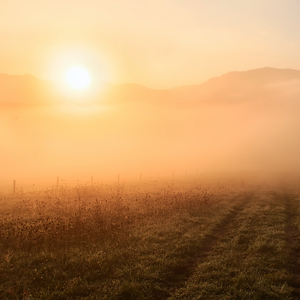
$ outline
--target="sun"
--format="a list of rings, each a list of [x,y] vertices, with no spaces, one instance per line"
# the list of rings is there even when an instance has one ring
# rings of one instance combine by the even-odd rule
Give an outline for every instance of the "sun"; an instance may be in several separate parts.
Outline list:
[[[77,89],[85,89],[89,87],[91,83],[91,76],[89,72],[89,71],[82,67],[78,66],[74,67],[73,67],[68,70],[65,75],[65,78],[67,82],[72,88]]]

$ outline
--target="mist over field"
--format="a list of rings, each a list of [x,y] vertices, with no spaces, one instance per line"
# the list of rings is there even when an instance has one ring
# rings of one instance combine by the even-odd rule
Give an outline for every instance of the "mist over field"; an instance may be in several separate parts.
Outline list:
[[[0,88],[1,100],[0,120],[1,140],[0,154],[2,159],[1,183],[9,186],[14,179],[21,184],[55,184],[56,176],[60,176],[70,184],[89,181],[90,175],[94,176],[96,182],[116,181],[118,173],[123,180],[138,179],[141,172],[144,178],[153,179],[171,177],[173,172],[178,176],[206,172],[233,172],[246,171],[297,172],[300,164],[298,153],[300,145],[299,103],[300,87],[300,72],[293,70],[282,70],[267,68],[241,72],[232,72],[195,86],[184,86],[169,90],[153,90],[139,85],[131,84],[117,86],[109,85],[91,95],[58,96],[53,83],[42,81],[30,75],[20,76],[2,75]]]
[[[209,80],[199,85],[183,86],[167,90],[155,90],[134,84],[114,85],[102,83],[95,84],[93,91],[88,95],[81,94],[65,95],[59,94],[53,82],[40,80],[30,75],[18,76],[0,75],[0,125],[1,145],[0,149],[1,165],[1,185],[10,186],[13,179],[21,185],[32,184],[55,184],[57,175],[69,184],[90,182],[90,176],[94,176],[94,182],[115,182],[119,173],[122,180],[138,180],[141,172],[143,177],[153,180],[159,178],[171,178],[173,172],[178,176],[207,172],[234,172],[247,171],[298,172],[300,161],[299,155],[300,143],[299,99],[300,93],[300,71],[266,68],[242,72],[232,72]]]
[[[271,0],[249,1],[225,0],[136,0],[124,1],[90,0],[82,1],[62,0],[1,1],[0,36],[0,252],[0,299],[81,299],[90,300],[153,299],[157,300],[214,299],[300,299],[300,71],[299,0]]]

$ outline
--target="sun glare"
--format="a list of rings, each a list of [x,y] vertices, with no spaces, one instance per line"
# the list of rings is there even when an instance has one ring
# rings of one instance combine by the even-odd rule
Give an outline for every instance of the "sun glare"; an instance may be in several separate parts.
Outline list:
[[[90,85],[91,81],[91,76],[90,74],[85,68],[81,67],[74,67],[70,69],[67,72],[65,77],[67,82],[72,88],[79,89],[83,89],[87,88]]]

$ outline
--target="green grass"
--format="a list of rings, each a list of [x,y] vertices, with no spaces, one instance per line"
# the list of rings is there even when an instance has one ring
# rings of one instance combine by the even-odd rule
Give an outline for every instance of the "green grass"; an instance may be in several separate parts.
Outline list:
[[[57,192],[53,189],[23,195],[9,203],[9,195],[3,200],[0,221],[0,296],[4,299],[295,299],[294,290],[290,283],[295,279],[295,269],[290,268],[293,253],[286,238],[288,225],[287,201],[292,204],[294,216],[292,222],[299,232],[300,221],[298,189],[288,194],[275,186],[259,189],[254,185],[226,183],[213,183],[150,184],[145,186],[99,186],[92,189],[85,187]],[[299,247],[298,240],[293,240],[292,248]]]
[[[250,202],[251,206],[247,206],[234,221],[230,224],[226,233],[220,239],[209,256],[205,261],[199,263],[193,275],[185,282],[184,286],[178,290],[172,295],[171,299],[215,299],[219,297],[230,299],[289,299],[291,288],[286,284],[290,276],[286,269],[287,262],[288,257],[285,248],[284,238],[285,214],[282,207],[275,205],[273,198],[260,197],[257,197]]]

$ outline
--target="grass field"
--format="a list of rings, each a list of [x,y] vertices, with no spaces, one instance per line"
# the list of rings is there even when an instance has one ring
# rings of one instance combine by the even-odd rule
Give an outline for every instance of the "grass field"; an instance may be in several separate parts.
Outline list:
[[[299,263],[300,243],[300,190],[296,180],[285,184],[276,184],[269,181],[259,182],[252,179],[242,180],[236,178],[212,180],[200,178],[178,182],[151,182],[134,184],[83,186],[74,188],[46,189],[39,191],[0,196],[0,252],[0,299],[300,299],[300,270]]]

